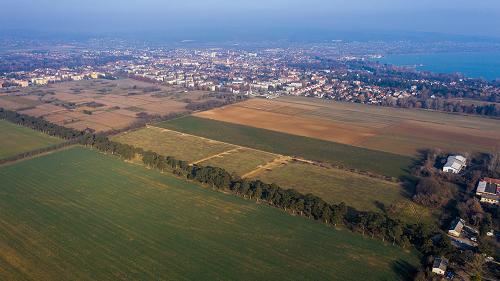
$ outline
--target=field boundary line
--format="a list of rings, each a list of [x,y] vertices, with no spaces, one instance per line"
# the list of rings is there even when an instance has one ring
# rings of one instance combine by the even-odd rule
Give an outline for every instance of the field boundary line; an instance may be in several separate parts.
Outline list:
[[[276,158],[269,162],[263,165],[258,166],[255,170],[249,172],[241,176],[241,178],[248,178],[260,173],[261,172],[268,169],[288,163],[294,159],[293,157],[289,156],[281,156],[277,158]]]
[[[146,125],[146,128],[158,129],[162,131],[174,133],[193,137],[213,142],[234,146],[240,149],[246,149],[252,151],[269,154],[275,156],[275,159],[285,157],[289,158],[289,161],[296,161],[308,164],[321,166],[325,168],[331,169],[335,169],[350,172],[359,175],[372,178],[377,178],[377,179],[389,182],[394,183],[391,176],[391,180],[387,179],[386,176],[378,174],[368,174],[357,171],[355,169],[343,168],[336,167],[333,163],[326,166],[322,165],[324,163],[293,156],[287,155],[283,155],[253,148],[237,145],[230,143],[207,138],[195,135],[174,130],[164,128],[151,125]],[[255,170],[245,174],[242,178],[255,171]]]
[[[228,154],[232,152],[235,152],[239,150],[243,149],[243,147],[237,147],[220,153],[203,158],[195,161],[190,164],[191,165],[199,164],[200,163],[211,159],[217,157]]]
[[[178,131],[164,128],[151,125],[147,125],[146,128],[152,128],[161,130],[167,132],[171,132],[179,134],[197,138],[207,141],[223,144],[232,146],[241,149],[245,149],[253,151],[265,153],[276,156],[277,157],[283,156],[283,155],[275,153],[248,147],[234,144],[226,142],[220,141],[191,134]]]
[[[21,162],[28,160],[29,160],[44,156],[54,153],[62,151],[73,148],[74,147],[79,146],[79,144],[68,144],[70,145],[65,145],[61,147],[50,150],[36,154],[28,156],[13,160],[4,159],[0,160],[1,161],[6,161],[4,162],[0,162],[0,167],[7,166]],[[22,153],[12,157],[16,157],[23,154],[24,153]]]

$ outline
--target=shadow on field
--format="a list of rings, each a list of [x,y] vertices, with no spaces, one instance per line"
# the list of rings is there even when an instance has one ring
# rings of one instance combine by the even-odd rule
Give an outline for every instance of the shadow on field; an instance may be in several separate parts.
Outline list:
[[[373,202],[374,204],[379,210],[384,211],[386,210],[386,205],[384,203],[377,200]]]
[[[406,175],[399,177],[399,179],[403,188],[403,195],[411,199],[415,193],[415,189],[418,182],[418,177],[414,176],[415,170],[418,167],[422,166],[430,150],[424,149],[418,151],[416,157],[413,158],[413,161],[410,166],[405,169]]]
[[[407,262],[401,259],[399,259],[392,264],[392,270],[402,278],[402,280],[413,280],[413,278],[416,273],[416,269],[414,266]]]

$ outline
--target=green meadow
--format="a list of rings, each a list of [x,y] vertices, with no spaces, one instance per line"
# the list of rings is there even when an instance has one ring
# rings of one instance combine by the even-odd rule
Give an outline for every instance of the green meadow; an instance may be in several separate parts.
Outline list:
[[[178,178],[123,161],[82,147],[75,147],[66,150],[0,167],[0,280],[402,280],[418,263],[418,255],[383,242],[346,231],[332,228],[305,218],[292,216],[274,208],[227,194],[216,192]]]
[[[14,124],[4,120],[0,120],[0,159],[6,158],[12,156],[25,152],[54,145],[62,142],[62,140],[33,130],[29,128]]]

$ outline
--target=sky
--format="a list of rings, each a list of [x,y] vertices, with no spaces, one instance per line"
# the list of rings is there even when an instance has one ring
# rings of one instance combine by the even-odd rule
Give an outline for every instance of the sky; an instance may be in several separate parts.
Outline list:
[[[397,34],[413,32],[426,32],[475,36],[486,36],[500,38],[500,0],[253,0],[249,1],[233,0],[30,0],[1,0],[0,32],[29,31],[45,34],[87,34],[117,36],[156,37],[177,40],[214,40],[251,38],[268,40],[295,39],[306,38],[333,39],[340,34],[353,33],[372,33]]]

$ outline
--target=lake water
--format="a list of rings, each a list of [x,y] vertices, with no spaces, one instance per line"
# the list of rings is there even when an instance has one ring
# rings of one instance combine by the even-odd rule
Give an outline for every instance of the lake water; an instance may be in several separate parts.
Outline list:
[[[444,53],[422,54],[412,54],[388,55],[385,57],[377,60],[378,62],[402,66],[408,66],[412,67],[416,66],[416,70],[424,70],[439,73],[461,73],[468,77],[479,78],[484,78],[488,80],[500,79],[500,51],[496,52],[486,52],[482,53],[476,52]]]

